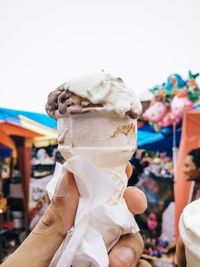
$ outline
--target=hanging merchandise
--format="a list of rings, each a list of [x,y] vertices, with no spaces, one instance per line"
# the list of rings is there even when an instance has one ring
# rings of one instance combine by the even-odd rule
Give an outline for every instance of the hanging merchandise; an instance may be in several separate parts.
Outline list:
[[[200,89],[196,79],[199,75],[199,73],[193,74],[190,70],[189,72],[187,80],[183,80],[179,74],[175,74],[171,75],[167,78],[167,82],[162,84],[161,86],[154,86],[150,91],[154,96],[149,108],[144,112],[143,117],[144,120],[148,121],[154,131],[169,132],[169,128],[175,126],[181,122],[183,118],[185,112],[194,108],[200,104]]]

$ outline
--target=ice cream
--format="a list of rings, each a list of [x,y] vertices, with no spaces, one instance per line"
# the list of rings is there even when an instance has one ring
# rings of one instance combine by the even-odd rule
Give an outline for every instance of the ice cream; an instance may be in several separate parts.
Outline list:
[[[67,111],[69,114],[73,114],[84,113],[93,110],[100,111],[104,110],[116,113],[119,117],[123,117],[126,115],[130,116],[133,119],[137,118],[140,113],[142,108],[140,102],[134,93],[125,84],[121,78],[113,78],[108,74],[102,71],[102,72],[92,74],[83,76],[75,79],[70,80],[66,82],[50,93],[48,97],[48,101],[46,106],[46,110],[49,115],[54,118],[59,118],[59,114],[65,114]]]
[[[133,154],[136,148],[136,136],[137,132],[136,119],[139,115],[141,111],[141,105],[138,99],[135,95],[124,83],[121,78],[113,78],[108,74],[104,72],[99,72],[68,81],[49,94],[46,110],[49,115],[57,120],[58,137],[59,149],[66,160],[74,155],[81,155],[89,159],[98,167],[109,174],[118,184],[116,188],[116,195],[114,196],[113,203],[117,203],[122,196],[127,183],[125,169],[127,162]]]
[[[83,76],[79,78],[68,81],[49,94],[46,110],[49,115],[57,120],[58,140],[58,148],[65,159],[67,161],[75,156],[80,156],[86,159],[114,182],[114,190],[112,195],[98,212],[98,215],[94,213],[90,217],[90,226],[94,230],[85,234],[87,241],[90,236],[92,231],[95,231],[99,238],[103,238],[107,250],[108,252],[122,234],[129,232],[137,232],[138,228],[131,213],[128,210],[123,197],[124,191],[127,185],[127,177],[125,171],[127,163],[134,153],[136,149],[137,131],[137,119],[142,109],[140,102],[133,92],[127,87],[121,78],[114,78],[110,75],[102,71],[101,72]],[[93,266],[105,266],[100,263],[103,257],[96,259],[97,253],[88,256],[89,259],[93,258],[95,262],[99,263]],[[72,266],[81,266],[79,261],[75,256]],[[85,260],[87,252],[78,252],[76,254],[83,255]],[[102,184],[99,193],[100,195],[105,185]],[[118,218],[119,210],[121,210],[122,217]],[[107,222],[105,227],[102,226],[102,221]],[[91,261],[84,266],[91,266]],[[87,242],[88,246],[92,245]]]

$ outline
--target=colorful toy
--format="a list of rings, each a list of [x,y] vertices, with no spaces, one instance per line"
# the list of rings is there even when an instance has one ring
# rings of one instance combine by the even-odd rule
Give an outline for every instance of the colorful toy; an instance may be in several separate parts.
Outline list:
[[[189,110],[192,109],[193,103],[189,100],[188,96],[181,96],[175,95],[171,103],[171,107],[173,123],[176,125],[183,117],[184,112]]]
[[[181,89],[185,87],[186,85],[186,83],[179,74],[173,74],[171,75],[167,78],[167,82],[165,86],[165,87],[169,92],[170,90],[174,91],[178,89]]]
[[[188,80],[187,82],[188,94],[189,99],[193,102],[197,102],[200,98],[200,89],[198,84],[196,80],[196,79],[199,75],[199,73],[194,74],[193,75],[191,71],[189,71]],[[196,105],[196,104],[197,103],[193,104]]]
[[[155,239],[156,238],[144,238],[145,242],[145,244],[144,253],[153,257],[157,257],[158,258],[162,257],[163,254],[165,254],[169,253],[170,245],[168,240],[164,240],[159,238]]]
[[[189,72],[187,84],[188,89],[194,90],[198,88],[199,88],[198,83],[197,85],[196,78],[200,75],[199,73],[193,74],[192,73],[190,70]]]
[[[154,97],[150,106],[143,115],[143,118],[149,122],[151,126],[154,131],[160,131],[164,133],[168,134],[172,132],[172,127],[170,126],[176,125],[181,121],[185,112],[200,105],[200,88],[197,83],[196,79],[199,75],[199,73],[194,74],[189,70],[188,78],[185,82],[179,74],[173,74],[168,77],[166,84],[164,82],[161,86],[157,85],[150,89],[151,93],[153,93]]]
[[[167,113],[168,113],[168,111],[167,107],[164,102],[158,101],[154,101],[150,106],[145,112],[142,117],[150,122],[154,123],[158,123],[159,124]]]
[[[145,243],[144,253],[153,257],[157,257],[158,258],[162,257],[163,254],[167,254],[169,251],[170,245],[168,240],[157,239],[153,238],[147,238],[146,241],[144,237]]]

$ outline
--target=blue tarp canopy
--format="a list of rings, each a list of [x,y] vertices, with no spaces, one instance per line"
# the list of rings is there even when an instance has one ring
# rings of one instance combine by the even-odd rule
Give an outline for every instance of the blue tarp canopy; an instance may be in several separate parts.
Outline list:
[[[51,118],[46,114],[31,112],[26,111],[9,109],[0,107],[0,120],[4,120],[10,122],[15,123],[20,125],[20,118],[17,116],[22,115],[41,124],[51,128],[56,128],[56,122],[55,120]]]
[[[51,128],[56,128],[56,120],[55,120],[51,118],[46,114],[32,112],[28,112],[26,111],[9,109],[0,107],[0,120],[6,121],[12,123],[14,123],[18,125],[21,125],[21,123],[19,115],[21,115],[41,124]],[[3,158],[8,157],[11,155],[12,151],[11,149],[5,146],[1,145],[0,146],[0,157]]]
[[[170,156],[172,155],[173,141],[173,132],[172,130],[167,133],[169,134],[165,134],[161,132],[154,132],[148,124],[145,125],[138,129],[138,147],[139,149],[143,149],[153,151],[165,152]],[[177,148],[179,146],[181,135],[181,125],[180,125],[176,127],[176,141],[175,143]]]
[[[155,151],[166,152],[170,156],[172,155],[173,141],[173,132],[172,127],[166,128],[164,128],[161,132],[157,132],[153,131],[149,124],[145,124],[145,125],[138,129],[138,147],[139,149],[143,149]],[[182,123],[181,123],[176,126],[175,143],[175,147],[179,147],[181,137]],[[199,104],[195,106],[194,105],[193,110],[200,109],[200,104]]]

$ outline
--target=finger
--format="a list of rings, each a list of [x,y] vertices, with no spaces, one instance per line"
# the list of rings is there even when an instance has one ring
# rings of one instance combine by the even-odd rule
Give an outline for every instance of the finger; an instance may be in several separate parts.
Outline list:
[[[126,167],[126,172],[128,179],[131,177],[133,171],[133,167],[131,163],[129,161]]]
[[[114,246],[109,255],[109,267],[135,267],[138,262],[140,258],[143,251],[144,247],[143,241],[140,234],[136,233],[137,234],[130,234],[122,236],[116,245]]]
[[[136,187],[127,187],[124,193],[124,198],[128,207],[129,210],[134,214],[140,214],[144,212],[146,210],[147,206],[147,202],[146,198],[144,194],[141,190]]]
[[[68,177],[70,174],[70,172],[66,172],[68,171],[64,172],[63,172],[60,177],[57,183],[55,188],[53,197],[55,198],[58,197],[64,197],[66,193],[67,193],[69,180]]]
[[[78,191],[74,177],[72,173],[67,170],[63,170],[63,171],[56,185],[54,193],[54,198],[57,197],[63,197],[70,192],[73,191],[73,192],[75,191],[79,192]]]
[[[55,190],[49,209],[50,210],[53,217],[54,217],[54,221],[56,220],[60,228],[63,227],[64,234],[66,234],[66,229],[73,227],[76,211],[78,206],[79,198],[79,193],[73,174],[67,170],[64,170],[61,175],[56,186]]]

